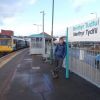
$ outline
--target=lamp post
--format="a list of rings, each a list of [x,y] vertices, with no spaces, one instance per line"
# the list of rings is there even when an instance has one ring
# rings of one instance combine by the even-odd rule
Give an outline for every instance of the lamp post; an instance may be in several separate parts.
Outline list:
[[[52,2],[52,23],[51,36],[52,37],[51,44],[51,63],[53,63],[53,35],[54,23],[54,0]]]
[[[42,23],[43,33],[42,31],[43,35],[43,58],[45,54],[45,41],[44,28],[44,18],[45,12],[43,11],[39,12],[42,13]]]
[[[44,15],[45,15],[44,11],[39,12],[42,13],[42,20],[43,30],[43,34],[44,32]]]
[[[37,26],[37,33],[39,33],[39,27],[42,25],[34,24],[32,25]]]
[[[96,19],[97,19],[97,13],[95,12],[89,14],[94,14]],[[94,49],[95,47],[95,42],[94,44]]]
[[[97,13],[96,12],[93,12],[89,14],[94,14],[96,19],[97,17]]]

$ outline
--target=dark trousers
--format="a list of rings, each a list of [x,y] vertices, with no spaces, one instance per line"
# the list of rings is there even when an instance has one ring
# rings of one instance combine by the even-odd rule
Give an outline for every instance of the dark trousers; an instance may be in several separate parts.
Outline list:
[[[57,58],[56,60],[55,58],[55,66],[54,71],[58,73],[61,69],[62,68],[63,60],[65,59],[61,58]]]

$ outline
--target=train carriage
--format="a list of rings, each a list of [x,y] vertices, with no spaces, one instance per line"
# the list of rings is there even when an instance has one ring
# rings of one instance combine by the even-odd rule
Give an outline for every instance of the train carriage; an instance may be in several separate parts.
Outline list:
[[[25,39],[17,37],[12,37],[13,44],[12,45],[14,50],[18,50],[26,47],[27,46],[26,43]]]
[[[18,37],[14,36],[1,35],[0,33],[0,53],[7,53],[17,50],[28,47],[28,41],[27,41],[23,38]]]

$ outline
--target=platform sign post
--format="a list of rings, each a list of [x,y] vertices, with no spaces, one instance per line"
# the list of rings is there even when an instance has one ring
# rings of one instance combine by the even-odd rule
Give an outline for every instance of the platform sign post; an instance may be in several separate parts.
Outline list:
[[[68,36],[68,28],[67,26],[66,37],[66,77],[68,80],[69,76],[69,49]]]

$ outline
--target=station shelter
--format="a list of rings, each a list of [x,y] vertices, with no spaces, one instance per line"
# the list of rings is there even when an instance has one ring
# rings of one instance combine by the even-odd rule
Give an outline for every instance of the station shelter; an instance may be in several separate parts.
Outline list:
[[[35,34],[31,35],[30,38],[30,54],[40,54],[44,56],[42,57],[46,57],[50,55],[51,43],[52,37],[48,34],[44,32],[45,33]]]

